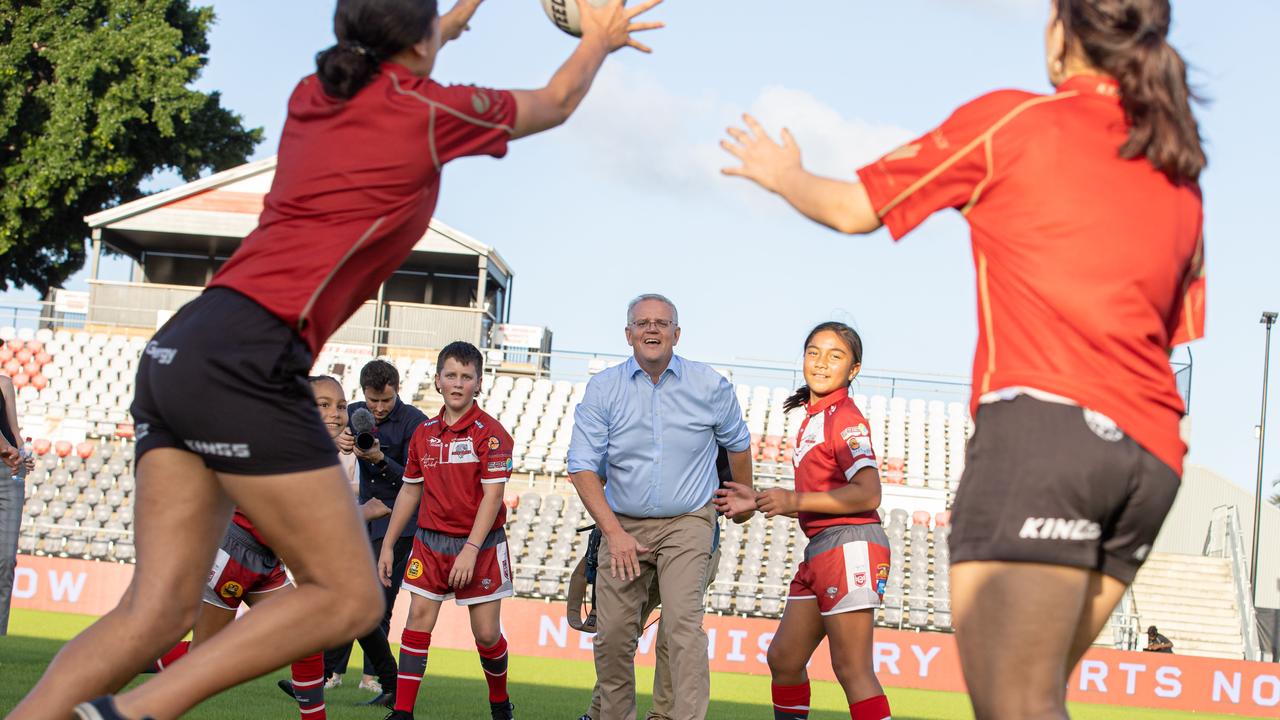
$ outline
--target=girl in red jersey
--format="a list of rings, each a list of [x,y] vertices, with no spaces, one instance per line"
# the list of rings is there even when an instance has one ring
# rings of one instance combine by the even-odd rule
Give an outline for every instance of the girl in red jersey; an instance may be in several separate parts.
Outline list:
[[[979,328],[971,403],[976,426],[952,512],[952,605],[964,674],[977,718],[1066,718],[1064,682],[1105,623],[1150,550],[1176,493],[1186,448],[1178,428],[1185,407],[1167,360],[1173,346],[1203,335],[1203,218],[1198,178],[1206,162],[1190,100],[1183,60],[1167,40],[1172,15],[1168,0],[1055,0],[1045,38],[1048,74],[1057,91],[1047,96],[1010,90],[989,93],[961,107],[939,127],[858,171],[859,183],[822,178],[804,171],[795,141],[785,129],[776,144],[751,117],[722,144],[742,165],[724,170],[777,193],[811,219],[846,233],[868,233],[884,225],[899,239],[937,210],[959,209],[971,226],[977,277]]]
[[[503,156],[509,141],[558,126],[576,109],[608,54],[626,46],[647,50],[631,34],[660,25],[633,21],[659,0],[624,8],[620,0],[599,6],[579,0],[583,38],[544,89],[512,92],[439,84],[429,79],[440,44],[461,34],[480,0],[461,0],[451,12],[439,18],[435,0],[338,0],[333,22],[338,44],[317,56],[317,74],[301,79],[289,101],[273,184],[256,228],[218,272],[203,295],[184,306],[153,338],[140,361],[132,410],[137,430],[136,568],[119,606],[65,646],[33,690],[10,715],[13,720],[63,720],[75,710],[82,718],[172,718],[219,691],[366,632],[379,620],[384,606],[368,544],[331,440],[316,412],[306,378],[316,354],[327,340],[404,260],[429,228],[445,163],[467,155]],[[274,598],[192,651],[190,658],[116,698],[108,697],[182,637],[194,621],[208,567],[235,505],[243,509],[293,573],[298,589]]]
[[[800,427],[793,453],[795,489],[774,488],[758,492],[730,481],[719,493],[718,508],[732,516],[756,508],[770,516],[796,517],[810,540],[791,586],[782,618],[766,655],[772,676],[772,693],[775,720],[799,720],[809,716],[810,687],[806,667],[823,637],[829,638],[832,668],[845,693],[853,720],[883,720],[891,715],[888,702],[872,668],[874,612],[879,607],[890,569],[889,543],[877,513],[881,498],[880,479],[866,421],[847,391],[860,369],[863,345],[858,334],[844,323],[828,322],[816,326],[805,340],[803,373],[806,383],[784,402],[784,411],[804,407],[806,416]]]

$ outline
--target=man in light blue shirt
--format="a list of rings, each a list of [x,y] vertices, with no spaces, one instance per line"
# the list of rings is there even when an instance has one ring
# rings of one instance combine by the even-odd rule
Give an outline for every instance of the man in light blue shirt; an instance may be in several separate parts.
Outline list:
[[[674,720],[701,720],[706,715],[709,693],[708,643],[702,626],[703,594],[716,517],[711,501],[719,483],[715,463],[719,446],[726,449],[735,482],[751,483],[750,435],[731,384],[710,366],[674,356],[680,332],[675,304],[661,295],[642,295],[629,303],[625,335],[634,357],[593,377],[576,412],[567,468],[581,499],[603,532],[601,572],[597,576],[595,607],[599,629],[595,641],[595,659],[601,699],[601,720],[633,720],[636,716],[634,655],[644,619],[640,613],[655,577],[660,593],[676,703]],[[601,484],[600,469],[609,477],[607,486]]]

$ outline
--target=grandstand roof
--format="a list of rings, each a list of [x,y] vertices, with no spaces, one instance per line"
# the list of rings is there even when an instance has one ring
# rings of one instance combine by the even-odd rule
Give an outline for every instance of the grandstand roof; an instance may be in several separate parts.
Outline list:
[[[277,160],[273,157],[249,163],[102,211],[84,218],[92,231],[97,231],[108,245],[136,259],[144,252],[164,251],[229,256],[239,244],[256,226],[264,198],[272,183]],[[487,258],[490,267],[508,278],[512,275],[510,267],[495,249],[434,218],[428,230],[414,248],[414,254],[423,253]],[[406,265],[413,267],[412,259]]]

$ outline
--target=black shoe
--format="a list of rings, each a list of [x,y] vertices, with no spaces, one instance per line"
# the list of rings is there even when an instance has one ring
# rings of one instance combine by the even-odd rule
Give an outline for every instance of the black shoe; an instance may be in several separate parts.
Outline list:
[[[389,708],[394,707],[396,696],[394,692],[383,692],[368,700],[357,703],[357,706],[381,706]]]
[[[296,696],[294,692],[291,680],[287,679],[282,679],[277,682],[277,687],[291,699],[296,700]]]
[[[414,720],[414,716],[411,712],[396,710],[392,710],[383,720]]]
[[[585,713],[579,717],[578,720],[594,720],[594,718],[592,718],[590,714],[585,714]]]
[[[112,697],[108,695],[97,698],[89,702],[78,705],[74,710],[77,720],[128,720],[116,710]],[[149,715],[139,720],[152,720]]]
[[[513,714],[514,706],[509,700],[498,703],[490,702],[492,720],[513,720]]]

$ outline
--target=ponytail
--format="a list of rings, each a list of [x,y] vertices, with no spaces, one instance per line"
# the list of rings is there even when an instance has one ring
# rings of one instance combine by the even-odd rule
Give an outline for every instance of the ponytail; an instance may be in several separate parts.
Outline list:
[[[1171,17],[1170,0],[1057,0],[1057,14],[1063,25],[1068,44],[1077,43],[1091,64],[1115,78],[1120,87],[1121,103],[1129,123],[1129,135],[1118,154],[1125,159],[1144,157],[1174,183],[1196,182],[1207,162],[1191,102],[1197,98],[1188,86],[1186,65],[1180,54],[1167,41]]]
[[[831,321],[822,323],[813,328],[806,337],[804,348],[808,346],[815,336],[821,332],[828,331],[833,332],[843,340],[853,360],[855,365],[861,365],[863,357],[863,350],[862,341],[858,333],[845,323]],[[810,399],[810,388],[806,385],[802,385],[783,401],[782,406],[784,413],[806,405]]]
[[[376,76],[382,63],[403,50],[431,36],[437,15],[436,0],[339,0],[334,18],[334,30],[338,43],[316,55],[317,75],[326,93],[333,98],[351,99]]]

